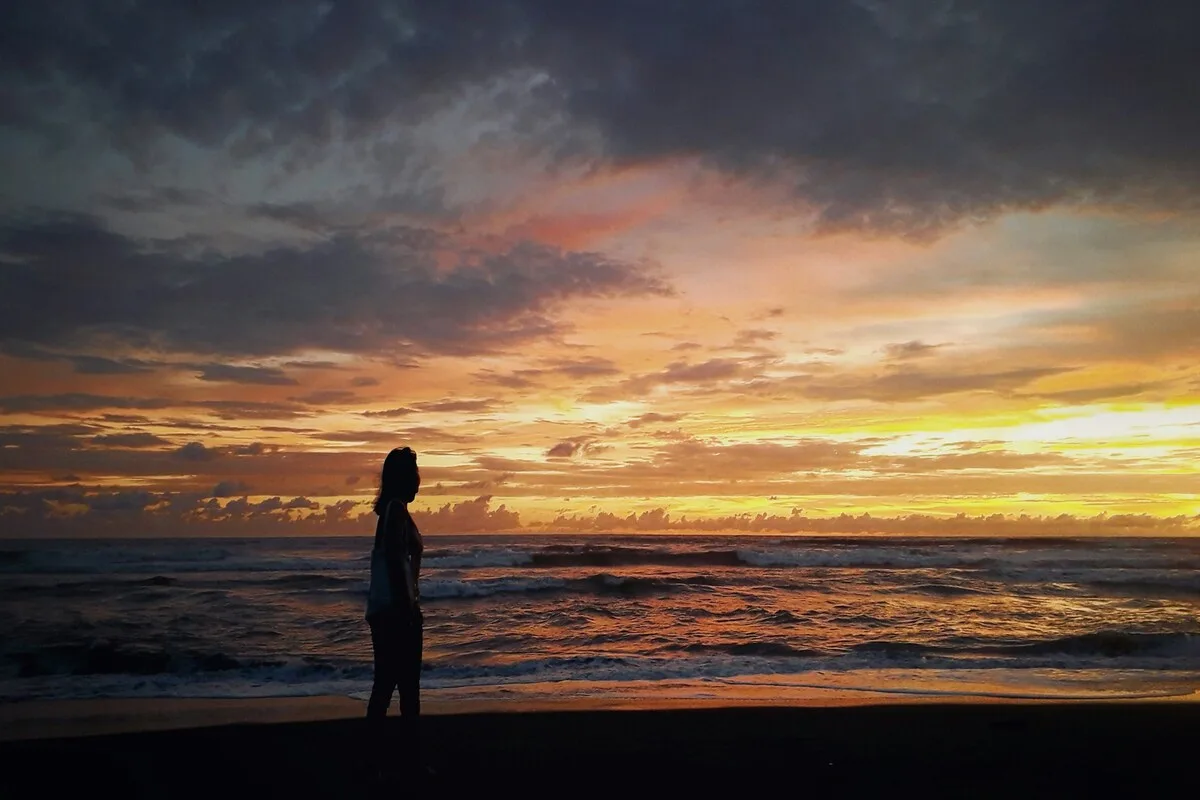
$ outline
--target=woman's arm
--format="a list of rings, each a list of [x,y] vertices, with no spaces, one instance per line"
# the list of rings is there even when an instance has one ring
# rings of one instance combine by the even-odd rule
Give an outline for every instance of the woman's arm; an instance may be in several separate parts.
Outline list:
[[[415,597],[419,602],[420,596],[420,585],[419,581],[423,549],[423,543],[420,532],[408,511],[404,509],[408,524],[408,532],[411,538],[407,544],[411,563]]]
[[[404,569],[402,560],[404,556],[403,521],[401,514],[395,507],[395,501],[390,501],[385,511],[384,538],[384,548],[389,582],[392,589],[393,604],[398,593],[405,584]]]

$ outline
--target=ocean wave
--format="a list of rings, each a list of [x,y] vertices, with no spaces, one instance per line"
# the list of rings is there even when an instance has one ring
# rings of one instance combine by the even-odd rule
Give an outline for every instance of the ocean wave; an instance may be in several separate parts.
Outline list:
[[[475,653],[464,659],[444,655],[424,663],[422,682],[426,689],[568,681],[631,682],[728,679],[751,675],[848,674],[865,669],[927,670],[952,672],[1003,669],[1087,669],[1107,671],[1150,670],[1154,676],[1200,674],[1195,639],[1171,634],[1117,634],[1118,639],[1131,635],[1136,645],[1117,644],[1093,634],[1025,645],[969,648],[976,658],[960,660],[957,647],[903,641],[862,643],[846,652],[826,652],[779,640],[685,644],[634,653],[559,654],[506,652]],[[345,694],[352,696],[370,689],[371,667],[368,655],[360,659],[307,657],[254,658],[221,652],[177,651],[99,643],[82,648],[49,648],[27,656],[23,672],[0,674],[0,699],[97,696],[116,697],[246,697]],[[1179,659],[1181,649],[1192,657]]]
[[[179,560],[172,558],[151,558],[123,561],[108,561],[102,558],[88,559],[44,556],[30,559],[18,569],[0,569],[0,572],[41,575],[142,574],[254,573],[340,571],[357,566],[356,561],[366,562],[369,552],[357,560],[303,557],[215,559],[199,559]]]
[[[528,552],[517,550],[476,549],[464,553],[443,549],[425,551],[422,559],[423,567],[433,569],[463,569],[497,567],[512,567],[530,565],[533,561],[533,556]]]
[[[861,545],[840,547],[812,546],[793,548],[681,548],[676,545],[633,547],[617,545],[552,545],[530,550],[482,548],[463,553],[441,550],[427,555],[426,564],[431,568],[462,569],[494,567],[569,568],[614,568],[644,566],[691,568],[883,567],[894,568],[951,567],[980,567],[992,562],[978,551],[953,551],[941,548],[866,547]]]
[[[283,665],[283,660],[235,657],[219,651],[173,650],[142,644],[100,641],[94,642],[41,647],[36,650],[9,652],[4,655],[5,671],[14,677],[24,678],[51,675],[70,675],[74,676],[126,674],[130,675],[189,674],[257,668],[273,668]]]
[[[266,580],[261,583],[265,585],[284,589],[307,590],[323,590],[347,588],[351,587],[366,592],[368,585],[368,575],[351,576],[333,575],[314,573],[296,573]]]
[[[751,641],[747,642],[719,643],[697,643],[661,648],[665,652],[712,653],[736,656],[756,656],[772,658],[809,658],[824,657],[829,654],[816,649],[796,647],[785,642],[773,641]]]
[[[1122,596],[1133,596],[1184,597],[1191,598],[1200,597],[1200,573],[1188,570],[1162,574],[1150,574],[1131,577],[1098,578],[1085,581],[1086,585],[1106,593]]]
[[[951,544],[944,541],[767,540],[729,537],[712,542],[669,540],[627,543],[552,542],[530,538],[517,541],[428,544],[424,564],[430,570],[590,568],[613,569],[642,566],[723,569],[849,568],[907,570],[919,568],[985,570],[1002,580],[1037,581],[1057,572],[1089,578],[1089,572],[1114,569],[1181,571],[1200,562],[1177,546],[1113,548],[1093,543],[1089,551],[1043,542],[1000,543],[970,540]],[[52,548],[0,549],[0,574],[174,574],[204,572],[326,572],[366,568],[370,549],[365,541],[284,542],[279,550],[262,540],[194,543],[153,540],[141,544],[129,540],[117,543],[63,543]]]
[[[938,549],[926,549],[860,546],[835,549],[817,549],[813,548],[760,550],[754,549],[740,549],[735,551],[738,561],[742,564],[757,567],[891,568],[914,569],[918,568],[981,567],[992,563],[990,559],[978,553],[945,551]]]
[[[29,600],[47,598],[62,602],[87,598],[110,598],[115,595],[126,597],[139,590],[174,587],[178,584],[177,580],[168,576],[156,575],[145,578],[99,578],[87,580],[29,583],[0,583],[0,596],[13,599]]]
[[[897,591],[926,594],[941,597],[947,597],[970,596],[992,594],[988,591],[954,584],[934,583],[922,583],[908,586],[899,587]]]
[[[1080,656],[1100,656],[1106,658],[1122,658],[1140,656],[1181,659],[1200,659],[1200,634],[1183,632],[1152,633],[1111,630],[1086,633],[1047,640],[974,648],[976,652],[1017,656],[1061,655]]]
[[[581,578],[569,578],[546,576],[528,576],[465,580],[430,577],[422,579],[422,597],[429,600],[467,599],[509,594],[536,594],[554,592],[620,597],[650,597],[697,590],[716,585],[714,579],[704,576],[669,578],[615,575],[608,573],[600,573]]]
[[[550,577],[514,577],[477,580],[465,580],[426,578],[421,579],[421,596],[426,600],[466,599],[518,593],[522,594],[564,590],[567,586],[567,580]]]
[[[1017,584],[1038,588],[1052,587],[1057,593],[1080,594],[1103,594],[1117,596],[1192,597],[1200,596],[1200,569],[1186,568],[1177,566],[1145,565],[1138,566],[1118,565],[1041,564],[1036,566],[1017,566],[1005,564],[989,569],[989,576],[1010,585]]]
[[[960,643],[883,640],[858,643],[847,648],[847,653],[890,660],[921,659],[933,656],[948,658],[971,658],[979,656],[1004,656],[1008,666],[1041,665],[1046,657],[1066,657],[1089,663],[1099,660],[1130,659],[1169,659],[1177,661],[1177,666],[1200,666],[1200,634],[1184,632],[1138,632],[1110,630],[1092,632],[1044,640],[1031,640],[1016,642],[981,642],[977,640]]]
[[[617,546],[586,546],[567,550],[534,552],[531,560],[532,566],[543,567],[617,567],[630,566],[735,567],[744,565],[734,550],[680,550],[665,548],[637,548]]]

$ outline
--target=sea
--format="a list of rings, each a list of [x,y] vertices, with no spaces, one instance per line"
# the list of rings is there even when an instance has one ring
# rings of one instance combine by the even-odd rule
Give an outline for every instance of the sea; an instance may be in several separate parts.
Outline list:
[[[1186,697],[1200,691],[1200,539],[1090,538],[1005,539],[715,535],[462,535],[428,536],[421,580],[425,621],[423,696],[428,701],[530,704],[561,700],[641,704],[653,702],[801,702],[826,697],[944,696],[1076,700]],[[369,632],[364,620],[371,538],[316,538],[0,541],[0,700],[107,698],[240,698],[369,695],[372,671]]]

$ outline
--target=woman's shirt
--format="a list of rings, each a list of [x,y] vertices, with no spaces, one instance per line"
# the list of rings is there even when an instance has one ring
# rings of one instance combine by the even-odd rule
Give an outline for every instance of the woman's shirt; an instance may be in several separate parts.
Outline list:
[[[393,499],[377,522],[375,547],[383,547],[388,568],[389,582],[392,588],[393,603],[397,610],[405,610],[401,598],[407,597],[409,609],[419,613],[419,572],[423,543],[420,531],[403,503]]]

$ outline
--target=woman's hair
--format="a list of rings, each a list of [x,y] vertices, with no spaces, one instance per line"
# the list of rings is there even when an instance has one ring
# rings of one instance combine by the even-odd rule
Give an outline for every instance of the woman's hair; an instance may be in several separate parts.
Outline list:
[[[415,497],[419,488],[420,480],[416,459],[416,454],[410,447],[395,448],[387,455],[382,468],[379,493],[374,505],[374,510],[377,515],[382,515],[388,501],[395,499],[405,503],[411,502]]]

